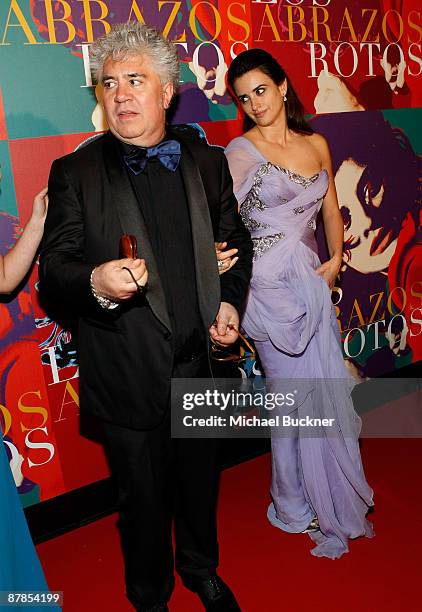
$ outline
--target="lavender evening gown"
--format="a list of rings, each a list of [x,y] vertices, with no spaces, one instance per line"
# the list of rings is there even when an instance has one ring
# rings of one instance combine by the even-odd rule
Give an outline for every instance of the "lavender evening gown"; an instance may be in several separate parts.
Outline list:
[[[336,558],[348,551],[348,538],[373,535],[372,526],[366,519],[366,514],[372,503],[373,492],[365,480],[358,444],[360,420],[353,407],[350,395],[352,385],[343,361],[339,332],[327,283],[313,271],[320,265],[314,233],[317,215],[328,187],[328,174],[324,170],[308,178],[268,162],[247,138],[239,137],[231,141],[226,152],[243,221],[251,233],[254,246],[254,265],[249,294],[242,325],[247,334],[254,339],[271,391],[283,384],[281,379],[302,380],[298,399],[288,415],[292,417],[334,418],[335,428],[317,428],[317,433],[309,433],[309,428],[289,428],[289,434],[276,430],[272,430],[272,463],[271,504],[268,510],[268,518],[273,525],[292,533],[303,532],[314,517],[318,517],[320,530],[309,534],[316,544],[312,555]]]

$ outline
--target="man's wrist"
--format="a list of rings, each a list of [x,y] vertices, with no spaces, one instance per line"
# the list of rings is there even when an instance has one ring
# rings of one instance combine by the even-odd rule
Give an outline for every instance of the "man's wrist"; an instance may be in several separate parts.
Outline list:
[[[96,268],[93,268],[90,277],[90,284],[91,292],[93,296],[101,307],[104,309],[110,310],[115,308],[119,306],[119,303],[108,298],[100,295],[96,290],[94,285],[94,281],[93,279]]]

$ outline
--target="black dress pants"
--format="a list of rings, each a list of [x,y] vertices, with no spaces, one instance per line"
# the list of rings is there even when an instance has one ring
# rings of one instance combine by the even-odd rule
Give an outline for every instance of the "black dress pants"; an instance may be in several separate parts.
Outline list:
[[[217,441],[212,439],[170,439],[170,416],[169,411],[164,420],[155,430],[139,431],[104,423],[105,445],[112,473],[117,478],[119,489],[119,527],[125,564],[126,589],[128,598],[137,609],[169,601],[174,585],[173,571],[174,563],[171,526],[173,518],[176,548],[175,561],[177,573],[185,576],[194,574],[205,577],[218,566],[218,551],[216,525],[216,508],[218,488]],[[207,358],[205,354],[200,359],[176,364],[173,376],[186,378],[202,376],[208,377]]]

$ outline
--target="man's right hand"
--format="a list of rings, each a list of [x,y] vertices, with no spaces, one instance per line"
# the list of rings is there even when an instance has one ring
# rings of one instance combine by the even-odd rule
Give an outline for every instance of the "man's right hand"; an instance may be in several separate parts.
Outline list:
[[[134,296],[137,292],[138,288],[128,271],[122,268],[126,267],[130,269],[137,283],[142,287],[146,285],[148,278],[148,273],[144,259],[120,259],[107,262],[96,267],[93,273],[92,282],[95,290],[98,295],[116,301],[128,300]]]

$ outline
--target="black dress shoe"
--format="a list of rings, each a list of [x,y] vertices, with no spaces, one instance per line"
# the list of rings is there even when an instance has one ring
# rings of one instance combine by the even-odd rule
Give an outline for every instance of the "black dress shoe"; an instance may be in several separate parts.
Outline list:
[[[182,578],[184,585],[190,590],[196,593],[199,597],[207,612],[242,612],[232,591],[217,574],[211,574],[206,578],[195,576],[186,576]]]

